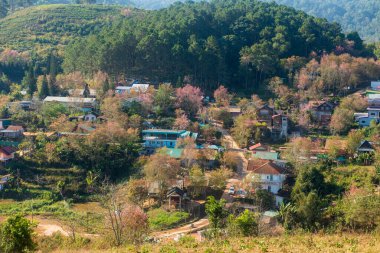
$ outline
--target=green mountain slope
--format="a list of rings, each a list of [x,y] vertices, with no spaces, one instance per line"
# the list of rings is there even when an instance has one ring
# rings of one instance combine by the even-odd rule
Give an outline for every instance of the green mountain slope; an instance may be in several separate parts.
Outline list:
[[[324,19],[320,19],[309,16],[303,12],[275,4],[268,4],[253,0],[214,0],[210,2],[175,4],[168,8],[155,11],[145,11],[143,15],[136,15],[132,18],[127,19],[121,24],[116,24],[110,29],[106,29],[97,36],[91,36],[86,39],[66,47],[63,67],[66,72],[80,71],[89,75],[100,70],[115,76],[122,74],[147,77],[153,80],[161,80],[175,82],[189,76],[198,84],[214,88],[219,84],[234,84],[248,87],[248,83],[258,85],[266,78],[277,72],[281,65],[280,60],[294,55],[304,57],[308,57],[311,52],[330,52],[344,43],[344,36],[339,25],[329,23]]]
[[[380,41],[380,0],[264,0],[268,2],[275,2],[293,7],[304,11],[312,15],[325,18],[331,21],[337,22],[341,24],[345,32],[358,31],[361,36],[368,41]]]
[[[85,5],[43,5],[20,10],[0,20],[0,48],[10,47],[21,51],[33,49],[40,50],[53,46],[57,47],[68,44],[74,37],[82,37],[98,31],[115,19],[121,16],[121,7],[115,6]]]

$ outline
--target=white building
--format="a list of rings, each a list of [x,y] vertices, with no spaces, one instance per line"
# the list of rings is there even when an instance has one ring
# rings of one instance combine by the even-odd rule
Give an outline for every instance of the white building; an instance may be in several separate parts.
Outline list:
[[[144,93],[148,91],[150,85],[148,84],[134,84],[131,86],[117,86],[115,89],[115,93],[118,94],[122,94],[127,93],[129,94],[133,92],[136,93]]]
[[[380,91],[380,81],[372,81],[371,84],[371,89],[374,90]]]
[[[370,126],[371,121],[376,121],[374,122],[379,123],[380,121],[380,106],[372,106],[367,108],[368,113],[357,113],[354,115],[355,117],[356,122],[358,122],[359,126],[363,127],[367,127]]]
[[[64,104],[68,106],[78,107],[79,108],[83,111],[87,112],[92,110],[96,105],[96,98],[73,97],[65,97],[51,96],[47,96],[43,101],[43,103],[59,103]]]
[[[279,139],[283,138],[287,138],[288,134],[288,118],[286,115],[282,114],[279,114],[272,116],[272,137]]]
[[[247,166],[253,168],[249,175],[253,187],[257,189],[263,189],[268,191],[274,194],[276,198],[276,205],[279,205],[283,201],[282,197],[277,195],[282,188],[287,175],[286,169],[283,167],[278,165],[271,161],[259,160],[260,164],[257,166],[251,166],[249,165]],[[255,159],[248,162],[251,163],[256,163]]]

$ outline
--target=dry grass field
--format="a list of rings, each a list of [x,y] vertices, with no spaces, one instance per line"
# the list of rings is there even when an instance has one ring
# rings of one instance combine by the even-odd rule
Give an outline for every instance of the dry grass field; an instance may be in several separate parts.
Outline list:
[[[197,242],[193,237],[185,237],[176,242],[166,242],[155,244],[145,244],[139,247],[127,246],[111,249],[96,249],[92,248],[78,249],[60,249],[53,252],[58,253],[69,252],[76,253],[89,252],[120,253],[124,252],[141,253],[146,253],[150,252],[155,253],[250,253],[252,252],[263,253],[269,252],[276,253],[342,253],[355,252],[376,253],[380,252],[380,235],[376,234],[352,234],[345,233],[332,235],[322,234],[283,235],[276,237],[235,238],[216,239],[209,241]]]

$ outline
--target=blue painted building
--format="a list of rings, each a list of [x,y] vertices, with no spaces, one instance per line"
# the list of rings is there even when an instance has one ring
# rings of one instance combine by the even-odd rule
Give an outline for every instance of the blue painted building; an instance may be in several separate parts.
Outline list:
[[[144,143],[143,144],[145,148],[150,149],[154,149],[164,147],[171,148],[175,148],[177,144],[177,139],[189,137],[194,139],[195,141],[198,135],[199,134],[184,130],[178,130],[156,129],[150,129],[148,130],[144,130],[142,131],[142,135]]]

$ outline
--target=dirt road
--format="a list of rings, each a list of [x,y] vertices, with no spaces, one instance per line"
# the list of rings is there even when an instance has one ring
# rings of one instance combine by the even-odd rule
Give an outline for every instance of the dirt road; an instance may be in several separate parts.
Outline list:
[[[197,221],[188,225],[172,229],[154,233],[153,232],[152,236],[157,239],[173,239],[177,236],[183,234],[191,234],[196,232],[205,228],[209,225],[209,223],[208,219],[201,219]]]

